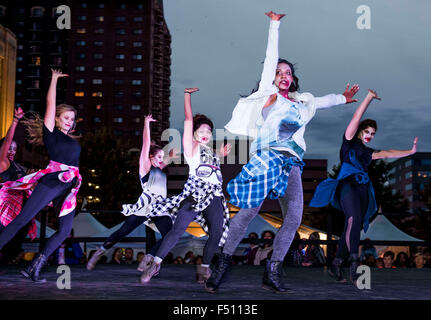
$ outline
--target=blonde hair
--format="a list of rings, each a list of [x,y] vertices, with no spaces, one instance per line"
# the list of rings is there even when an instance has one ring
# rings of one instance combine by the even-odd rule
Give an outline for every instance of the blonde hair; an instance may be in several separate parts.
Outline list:
[[[37,145],[43,145],[43,126],[44,122],[40,115],[34,112],[31,112],[33,118],[27,118],[26,116],[22,122],[25,125],[28,136],[27,140],[32,144]],[[69,134],[71,132],[75,129],[76,125],[77,110],[73,106],[65,104],[61,104],[56,107],[56,118],[60,116],[64,112],[70,111],[74,112],[75,116],[74,122],[72,126],[69,131],[68,135],[75,139],[81,136],[73,136]],[[57,120],[56,122],[56,128],[57,126]]]

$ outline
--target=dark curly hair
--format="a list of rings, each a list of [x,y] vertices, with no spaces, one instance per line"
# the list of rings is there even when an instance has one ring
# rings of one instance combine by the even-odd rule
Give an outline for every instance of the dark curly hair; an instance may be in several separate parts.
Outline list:
[[[194,132],[199,129],[200,126],[204,124],[207,124],[211,129],[211,133],[213,130],[214,126],[212,121],[206,116],[202,114],[196,114],[193,118],[193,132]]]
[[[377,133],[377,124],[375,120],[369,119],[363,119],[365,120],[361,121],[356,132],[355,136],[356,136],[363,130],[369,127],[370,127],[374,128]]]
[[[159,151],[163,149],[160,145],[157,144],[153,141],[152,140],[149,151],[149,156],[155,156]]]

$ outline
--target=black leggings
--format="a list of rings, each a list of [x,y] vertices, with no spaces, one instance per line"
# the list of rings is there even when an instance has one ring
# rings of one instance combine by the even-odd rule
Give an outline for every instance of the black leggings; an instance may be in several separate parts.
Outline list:
[[[349,255],[357,255],[359,250],[360,232],[362,228],[363,219],[367,210],[368,202],[368,184],[359,184],[347,180],[341,182],[337,191],[340,201],[341,207],[345,216],[345,222],[343,234],[339,240],[336,258],[343,259]]]
[[[0,249],[4,247],[20,230],[24,227],[46,206],[52,201],[55,214],[59,215],[60,210],[65,198],[75,182],[63,183],[58,180],[58,173],[52,173],[41,178],[33,192],[26,202],[21,211],[17,216],[0,234]],[[75,212],[74,210],[65,216],[59,218],[59,230],[51,236],[45,245],[41,253],[48,257],[57,249],[70,233],[72,228]]]
[[[110,249],[118,242],[147,220],[147,217],[142,216],[130,215],[126,219],[123,225],[106,240],[102,246],[106,249]],[[168,216],[161,216],[152,218],[157,228],[160,232],[162,236],[162,239],[158,240],[154,246],[151,249],[149,253],[150,255],[154,256],[159,248],[163,239],[172,227],[172,219]]]
[[[204,211],[202,212],[208,226],[208,238],[203,251],[203,264],[210,264],[213,257],[217,250],[221,238],[223,234],[224,210],[221,197],[215,197]],[[163,259],[173,247],[174,248],[180,238],[184,233],[189,225],[198,214],[192,207],[194,200],[190,197],[189,197],[183,201],[176,215],[176,219],[172,228],[164,238],[160,247],[155,255]]]

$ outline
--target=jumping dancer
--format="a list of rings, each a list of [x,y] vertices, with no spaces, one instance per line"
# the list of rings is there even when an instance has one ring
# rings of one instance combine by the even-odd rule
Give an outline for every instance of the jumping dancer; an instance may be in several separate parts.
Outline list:
[[[229,211],[222,190],[222,178],[219,157],[207,144],[211,141],[213,123],[206,116],[198,114],[193,117],[191,102],[191,94],[199,90],[198,88],[189,88],[184,90],[184,107],[185,115],[183,141],[184,156],[189,166],[189,177],[181,194],[154,204],[153,209],[155,213],[171,212],[175,214],[175,221],[173,227],[165,237],[148,270],[141,275],[141,282],[146,283],[159,271],[161,263],[170,250],[174,247],[187,228],[190,223],[194,220],[200,224],[209,236],[203,251],[203,263],[197,266],[197,281],[202,284],[210,275],[209,265],[218,247],[223,245],[228,228]],[[227,156],[231,148],[229,144],[220,148],[221,156]]]
[[[254,140],[251,146],[251,158],[237,177],[229,182],[227,189],[230,196],[230,203],[241,208],[231,222],[226,243],[210,278],[205,285],[208,292],[216,292],[229,266],[231,258],[237,246],[244,237],[248,225],[258,213],[265,198],[279,199],[283,217],[283,222],[274,239],[274,249],[271,259],[267,261],[266,269],[263,276],[263,287],[278,292],[288,291],[281,286],[281,270],[283,261],[302,219],[303,203],[303,194],[301,178],[303,164],[302,159],[306,149],[303,137],[306,125],[315,115],[316,109],[327,108],[335,105],[353,102],[352,98],[359,88],[356,84],[349,90],[349,84],[342,95],[331,94],[317,99],[308,93],[298,93],[298,82],[293,65],[287,61],[278,57],[278,32],[280,20],[284,15],[271,12],[265,14],[271,19],[265,60],[258,90],[245,98],[241,98],[233,112],[232,119],[224,128],[235,134],[251,136]]]
[[[0,179],[2,183],[9,181],[15,181],[27,174],[27,169],[16,162],[14,160],[17,149],[17,144],[13,139],[17,125],[24,115],[24,111],[20,108],[14,110],[14,114],[12,123],[8,130],[6,135],[2,142],[0,149]],[[18,215],[26,198],[25,191],[8,189],[0,189],[0,232]],[[6,261],[14,258],[18,254],[27,233],[32,240],[36,237],[37,230],[34,218],[28,225],[23,227],[9,243],[3,248],[2,252],[3,258],[0,259]]]
[[[149,214],[151,210],[151,203],[157,200],[165,199],[167,194],[166,181],[166,175],[162,170],[167,165],[164,161],[164,152],[160,146],[151,143],[150,123],[155,121],[151,114],[145,117],[145,123],[143,133],[143,141],[139,164],[139,175],[143,192],[135,204],[131,204],[123,205],[122,213],[127,216],[126,220],[120,229],[113,233],[93,255],[87,264],[87,269],[90,270],[94,269],[98,261],[104,254],[109,249],[143,223],[149,223]],[[163,238],[172,227],[172,220],[169,214],[151,218]],[[153,259],[155,254],[160,246],[162,240],[158,240],[149,253],[145,255],[138,267],[139,272],[145,271]],[[169,158],[175,158],[174,150]]]
[[[34,259],[27,269],[21,272],[24,276],[38,282],[47,281],[40,278],[40,272],[47,259],[61,244],[71,232],[76,204],[76,196],[82,180],[78,170],[81,147],[77,140],[69,135],[75,128],[77,111],[71,106],[63,104],[56,106],[56,86],[59,78],[69,76],[56,70],[52,70],[52,77],[47,97],[47,105],[44,120],[37,116],[24,122],[30,137],[30,142],[39,145],[45,144],[47,149],[50,161],[47,168],[13,181],[6,182],[2,188],[25,190],[35,187],[18,216],[0,233],[0,248],[10,241],[18,231],[31,221],[35,215],[52,201],[54,210],[59,216],[59,230],[51,236],[42,250]]]
[[[399,150],[375,150],[366,146],[374,137],[377,130],[377,124],[373,119],[360,120],[373,99],[381,100],[374,91],[370,90],[366,97],[356,110],[343,136],[343,141],[340,152],[341,169],[336,179],[329,178],[318,185],[313,198],[309,205],[313,207],[324,207],[330,203],[336,208],[343,212],[345,216],[345,223],[343,233],[339,240],[337,252],[329,273],[339,282],[345,282],[341,269],[341,265],[345,258],[349,256],[350,264],[350,279],[354,284],[358,277],[356,271],[359,264],[358,252],[361,227],[367,232],[370,217],[377,211],[377,206],[373,187],[368,175],[368,169],[372,160],[388,158],[400,158],[416,153],[417,136],[414,140],[412,149],[403,151]]]

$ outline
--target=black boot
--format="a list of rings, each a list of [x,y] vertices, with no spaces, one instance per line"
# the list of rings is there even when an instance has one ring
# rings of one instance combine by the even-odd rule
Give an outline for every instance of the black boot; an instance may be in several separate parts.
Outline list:
[[[267,260],[266,269],[265,269],[262,281],[262,286],[263,288],[268,290],[272,290],[278,293],[286,293],[288,292],[288,288],[283,287],[281,283],[281,281],[282,261],[273,261]]]
[[[328,270],[329,275],[334,278],[337,282],[341,283],[345,283],[347,281],[346,280],[343,276],[342,271],[342,267],[341,267],[343,260],[344,259],[339,258],[335,258],[332,263],[330,268]]]
[[[46,262],[47,261],[47,257],[43,254],[39,254],[39,255],[35,257],[31,263],[26,269],[21,271],[22,275],[27,278],[31,278],[33,281],[42,283],[46,282],[46,279],[40,278],[40,272],[43,266]]]
[[[353,284],[356,284],[356,282],[359,276],[356,272],[360,262],[360,260],[358,256],[358,254],[351,254],[349,259],[350,263],[350,279]]]
[[[205,285],[206,290],[211,293],[215,293],[219,286],[225,274],[229,267],[231,260],[231,255],[226,254],[222,253],[218,253],[220,254],[217,254],[218,258],[218,260],[212,271],[210,278],[207,281]]]

